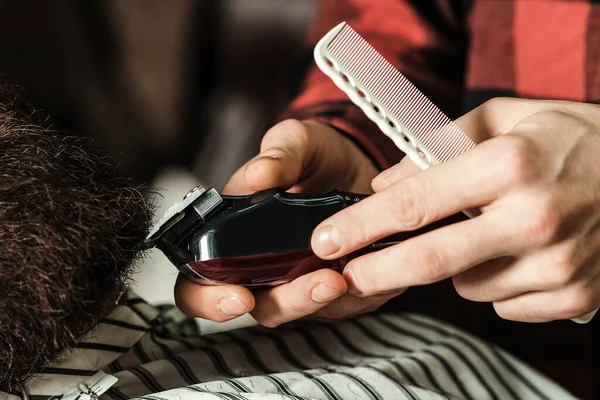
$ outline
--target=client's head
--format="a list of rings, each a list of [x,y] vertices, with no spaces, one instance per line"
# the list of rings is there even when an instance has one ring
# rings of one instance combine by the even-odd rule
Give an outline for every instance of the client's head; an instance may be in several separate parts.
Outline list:
[[[103,156],[93,149],[89,140],[83,140],[52,129],[47,119],[20,100],[18,90],[10,87],[0,87],[0,390],[14,392],[32,374],[54,359],[110,311],[123,288],[132,264],[138,256],[151,219],[148,197],[121,172],[114,161]]]

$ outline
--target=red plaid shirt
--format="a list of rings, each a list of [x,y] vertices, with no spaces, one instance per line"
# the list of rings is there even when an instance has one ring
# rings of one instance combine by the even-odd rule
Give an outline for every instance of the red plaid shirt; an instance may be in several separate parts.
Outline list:
[[[346,21],[403,73],[449,116],[454,118],[494,97],[504,96],[543,99],[556,99],[586,102],[600,102],[600,1],[595,0],[321,0],[309,44],[311,48],[328,31],[340,22]],[[330,124],[351,136],[373,159],[379,167],[385,168],[398,161],[403,156],[395,147],[347,98],[324,74],[313,67],[302,91],[284,117],[319,120]]]

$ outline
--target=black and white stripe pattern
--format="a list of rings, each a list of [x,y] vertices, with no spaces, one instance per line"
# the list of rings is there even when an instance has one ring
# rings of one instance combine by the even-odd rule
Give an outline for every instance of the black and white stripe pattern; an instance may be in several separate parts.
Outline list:
[[[420,315],[406,314],[367,315],[357,319],[330,324],[304,322],[274,329],[257,327],[201,337],[196,327],[172,308],[156,309],[130,293],[120,306],[65,357],[63,363],[48,367],[28,388],[31,400],[61,398],[91,376],[102,371],[118,378],[118,382],[103,394],[99,399],[234,399],[316,399],[339,400],[364,399],[500,399],[569,399],[573,397],[514,357],[459,330]]]

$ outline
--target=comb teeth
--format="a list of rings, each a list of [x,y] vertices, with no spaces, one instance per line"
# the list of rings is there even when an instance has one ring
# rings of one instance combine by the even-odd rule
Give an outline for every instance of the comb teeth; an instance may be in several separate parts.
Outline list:
[[[476,144],[402,74],[354,30],[347,23],[342,23],[327,34],[319,43],[315,49],[315,60],[320,69],[333,80],[336,85],[348,95],[351,100],[365,112],[394,143],[414,161],[423,168],[449,160],[463,153]]]

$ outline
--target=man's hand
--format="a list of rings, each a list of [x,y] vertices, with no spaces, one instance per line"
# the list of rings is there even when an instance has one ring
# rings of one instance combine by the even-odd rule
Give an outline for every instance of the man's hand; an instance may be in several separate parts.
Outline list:
[[[289,120],[272,127],[265,135],[261,145],[261,153],[237,171],[223,190],[223,194],[240,195],[276,187],[285,188],[294,193],[328,190],[336,187],[358,193],[372,193],[370,182],[378,171],[362,151],[348,139],[330,127],[320,123]],[[291,282],[260,293],[255,298],[248,289],[238,286],[220,286],[206,287],[195,284],[180,276],[176,288],[177,305],[187,314],[217,321],[225,321],[249,312],[261,324],[272,327],[313,314],[317,317],[341,318],[375,309],[393,296],[388,294],[371,298],[357,297],[347,294],[347,284],[341,275],[328,268],[301,277]]]
[[[455,159],[407,177],[408,160],[380,174],[373,182],[374,195],[324,221],[315,231],[312,241],[316,254],[325,259],[337,258],[396,232],[413,230],[465,209],[478,208],[483,212],[478,217],[433,231],[383,250],[355,259],[348,264],[343,274],[349,284],[349,292],[357,296],[369,296],[418,285],[423,285],[452,277],[457,292],[466,299],[481,302],[493,302],[496,312],[505,319],[536,322],[579,317],[600,306],[600,106],[580,103],[495,99],[456,121],[464,131],[481,144]]]

